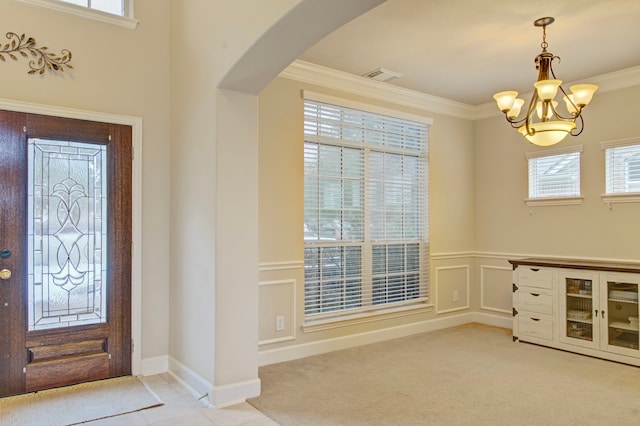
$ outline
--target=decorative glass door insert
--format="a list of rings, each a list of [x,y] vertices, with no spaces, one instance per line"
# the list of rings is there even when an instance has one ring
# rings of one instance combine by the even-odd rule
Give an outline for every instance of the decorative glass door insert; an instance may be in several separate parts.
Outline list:
[[[107,208],[107,181],[106,177],[107,149],[105,145],[37,139],[28,139],[28,331],[106,322]]]
[[[635,350],[637,351],[640,347],[638,317],[638,283],[630,283],[611,281],[606,282],[608,306],[608,345]]]
[[[593,295],[592,280],[572,278],[565,278],[566,312],[566,336],[571,338],[589,341],[593,341],[594,334],[593,331],[593,304],[592,297]]]

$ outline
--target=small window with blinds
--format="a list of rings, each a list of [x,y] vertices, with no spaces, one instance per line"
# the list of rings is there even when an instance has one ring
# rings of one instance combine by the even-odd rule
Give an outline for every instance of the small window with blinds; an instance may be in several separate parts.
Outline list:
[[[417,121],[378,112],[344,106],[325,101],[323,95],[316,95],[324,101],[307,98],[304,102],[304,241],[305,313],[308,320],[369,311],[386,307],[425,302],[428,297],[428,137],[428,120]]]
[[[126,4],[126,0],[60,0],[60,1],[80,6],[99,11],[113,14],[123,16],[125,16]]]
[[[580,180],[580,155],[582,151],[582,146],[577,146],[552,150],[539,151],[534,153],[527,154],[528,166],[528,194],[529,200],[544,199],[552,199],[580,197],[581,193]]]
[[[617,194],[640,193],[640,139],[630,141],[621,141],[617,143],[611,143],[605,147],[605,163],[606,195]]]

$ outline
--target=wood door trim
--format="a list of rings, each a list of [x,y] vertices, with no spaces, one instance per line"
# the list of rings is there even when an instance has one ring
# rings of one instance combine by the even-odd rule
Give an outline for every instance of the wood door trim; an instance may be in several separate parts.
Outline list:
[[[26,300],[26,278],[27,268],[26,247],[21,243],[16,247],[7,247],[14,242],[23,240],[26,233],[26,217],[21,216],[26,207],[26,177],[12,171],[16,169],[26,171],[26,147],[24,151],[20,148],[26,145],[26,136],[22,130],[25,124],[24,114],[10,112],[0,115],[0,140],[9,141],[0,151],[3,163],[10,163],[10,167],[3,167],[0,171],[0,219],[0,249],[9,248],[12,253],[10,258],[0,260],[0,267],[10,269],[14,275],[8,280],[0,282],[0,343],[0,382],[6,385],[5,393],[10,394],[24,393],[25,389],[23,369],[27,360],[27,352],[14,353],[15,347],[25,347],[26,307],[24,303],[11,303],[15,300]],[[19,318],[19,325],[14,324],[13,318]],[[18,200],[20,204],[17,209],[13,200]]]

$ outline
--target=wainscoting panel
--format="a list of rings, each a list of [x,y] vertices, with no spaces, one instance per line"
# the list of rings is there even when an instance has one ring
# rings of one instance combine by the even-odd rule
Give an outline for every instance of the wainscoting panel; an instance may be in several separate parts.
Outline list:
[[[436,304],[437,314],[441,314],[451,312],[469,309],[470,305],[469,299],[470,297],[470,265],[467,264],[463,265],[458,265],[435,267]]]
[[[512,268],[499,266],[485,265],[480,265],[480,281],[481,309],[502,313],[511,314],[512,304]]]
[[[259,284],[259,345],[263,345],[293,340],[296,338],[296,289],[297,281],[294,279],[280,279],[282,280],[262,281]]]

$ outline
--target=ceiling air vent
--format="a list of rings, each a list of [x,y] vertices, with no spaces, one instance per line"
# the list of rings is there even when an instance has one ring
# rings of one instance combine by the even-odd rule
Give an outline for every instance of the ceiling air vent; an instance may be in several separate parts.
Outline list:
[[[395,72],[384,68],[379,68],[369,72],[362,76],[364,77],[379,81],[388,81],[397,78],[402,77],[402,73]]]

